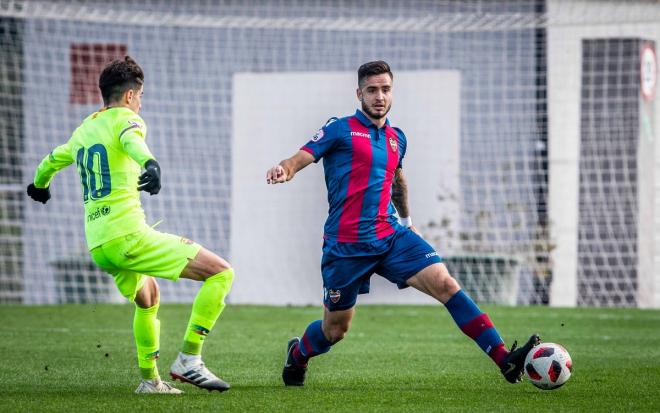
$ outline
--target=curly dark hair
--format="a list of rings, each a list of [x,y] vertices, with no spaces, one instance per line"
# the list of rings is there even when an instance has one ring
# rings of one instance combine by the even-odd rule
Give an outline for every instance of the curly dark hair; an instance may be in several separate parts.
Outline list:
[[[385,73],[389,74],[390,77],[393,81],[393,74],[391,70],[389,65],[385,61],[379,60],[365,63],[359,67],[358,72],[358,85],[361,89],[367,76],[368,77]]]
[[[104,103],[107,106],[112,103],[117,102],[128,89],[138,90],[144,84],[144,74],[142,68],[129,56],[125,56],[124,59],[117,59],[108,64],[103,70],[99,78],[99,85]]]

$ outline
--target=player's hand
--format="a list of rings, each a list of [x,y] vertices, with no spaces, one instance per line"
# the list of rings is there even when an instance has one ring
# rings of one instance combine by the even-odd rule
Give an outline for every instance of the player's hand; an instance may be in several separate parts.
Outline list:
[[[40,202],[46,204],[51,197],[51,195],[48,187],[44,188],[38,188],[32,183],[27,186],[27,195],[31,197],[35,201]]]
[[[287,181],[287,175],[285,169],[280,165],[276,165],[267,171],[266,178],[267,184],[272,184],[283,183]]]
[[[160,176],[161,176],[159,164],[155,160],[151,159],[146,162],[144,166],[146,171],[139,177],[138,184],[138,190],[147,191],[151,196],[160,192],[161,186],[161,182]]]

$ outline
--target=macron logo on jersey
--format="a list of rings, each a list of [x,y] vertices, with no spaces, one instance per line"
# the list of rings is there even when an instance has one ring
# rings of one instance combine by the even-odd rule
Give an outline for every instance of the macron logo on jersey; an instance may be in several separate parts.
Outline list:
[[[360,132],[352,131],[351,132],[351,136],[356,136],[365,138],[370,139],[371,137],[369,133]]]

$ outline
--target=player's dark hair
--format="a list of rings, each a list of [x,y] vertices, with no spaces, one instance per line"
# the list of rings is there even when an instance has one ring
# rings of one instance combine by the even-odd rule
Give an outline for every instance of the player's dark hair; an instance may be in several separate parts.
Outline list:
[[[391,70],[389,65],[384,61],[380,60],[366,63],[360,66],[358,70],[358,86],[361,88],[363,85],[365,79],[371,76],[378,75],[385,73],[389,74],[390,77],[393,81],[393,74]]]
[[[125,56],[124,59],[118,59],[111,62],[104,68],[99,78],[99,86],[105,106],[118,101],[127,90],[132,89],[137,91],[144,84],[144,73],[140,66],[129,56]]]

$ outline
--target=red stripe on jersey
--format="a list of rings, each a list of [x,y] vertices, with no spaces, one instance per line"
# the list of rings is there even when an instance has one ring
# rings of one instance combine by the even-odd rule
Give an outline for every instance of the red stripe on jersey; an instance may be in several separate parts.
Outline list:
[[[391,200],[391,188],[395,170],[399,162],[399,140],[397,132],[389,125],[385,127],[387,159],[387,163],[383,185],[381,191],[378,212],[376,219],[376,235],[379,240],[393,233],[394,229],[389,220],[388,208]]]
[[[348,121],[351,132],[352,151],[351,170],[349,174],[347,193],[343,205],[339,223],[337,240],[340,242],[358,242],[358,231],[365,191],[367,190],[372,164],[372,151],[370,133],[369,128],[365,127],[356,117],[350,117]]]

